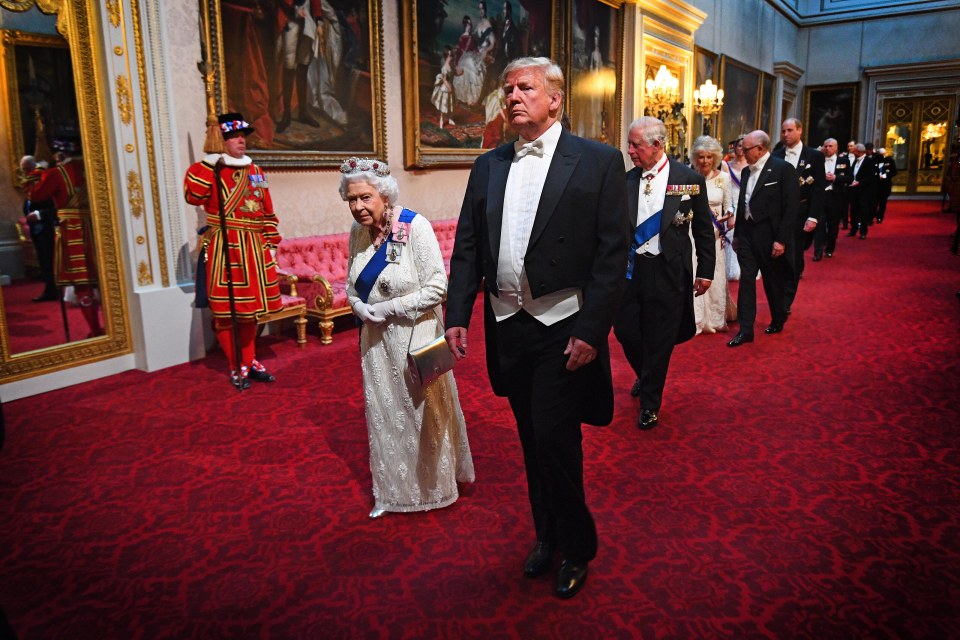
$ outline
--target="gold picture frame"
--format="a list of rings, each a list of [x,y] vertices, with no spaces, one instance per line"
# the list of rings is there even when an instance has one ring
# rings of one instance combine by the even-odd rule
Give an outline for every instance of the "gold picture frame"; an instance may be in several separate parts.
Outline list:
[[[379,0],[322,1],[323,13],[316,22],[313,16],[302,16],[278,2],[275,15],[267,15],[260,3],[235,0],[201,0],[203,13],[210,18],[203,27],[205,64],[213,73],[213,81],[207,85],[208,97],[218,113],[238,111],[258,130],[248,138],[247,153],[260,166],[277,169],[303,169],[337,167],[350,156],[386,157],[386,144],[382,25]],[[278,29],[278,20],[295,26],[295,35],[288,37],[291,28]],[[311,50],[302,44],[308,40],[316,43]],[[290,107],[296,99],[296,111]]]
[[[97,243],[97,266],[105,335],[70,342],[38,350],[11,354],[8,336],[7,311],[0,295],[0,385],[42,374],[46,374],[127,354],[132,352],[129,323],[126,308],[126,297],[117,231],[118,225],[110,156],[108,152],[105,124],[110,118],[98,88],[104,85],[105,68],[101,29],[97,17],[99,9],[95,0],[39,0],[13,3],[8,0],[0,0],[0,9],[23,11],[35,5],[44,13],[57,15],[57,31],[64,37],[70,48],[79,119],[79,126],[84,156],[98,160],[86,164],[86,178],[93,230]],[[4,74],[2,98],[7,105],[18,98],[10,94],[8,83]]]
[[[467,167],[481,154],[513,137],[505,123],[501,106],[496,99],[496,78],[507,61],[525,55],[538,55],[552,58],[563,67],[565,62],[556,58],[561,51],[562,14],[559,0],[540,0],[524,3],[527,8],[521,8],[518,2],[478,2],[471,0],[449,0],[443,5],[435,0],[410,0],[401,3],[402,61],[403,71],[404,161],[406,168]],[[448,48],[451,56],[460,56],[447,74],[454,89],[448,103],[453,105],[452,115],[457,123],[446,130],[440,125],[442,112],[433,102],[435,88],[442,82],[444,59]],[[510,20],[517,36],[506,30],[506,5],[510,6]],[[506,53],[508,37],[510,42],[518,42],[515,55]],[[497,15],[485,13],[487,4],[501,12]],[[498,50],[505,51],[502,60],[489,53]],[[497,38],[503,39],[502,47],[497,47]],[[463,89],[457,98],[458,86]]]
[[[624,83],[623,74],[625,13],[622,9],[623,2],[615,0],[596,0],[590,4],[571,4],[566,30],[567,54],[565,74],[568,84],[566,105],[572,131],[576,135],[620,147]],[[576,13],[578,5],[583,15]]]

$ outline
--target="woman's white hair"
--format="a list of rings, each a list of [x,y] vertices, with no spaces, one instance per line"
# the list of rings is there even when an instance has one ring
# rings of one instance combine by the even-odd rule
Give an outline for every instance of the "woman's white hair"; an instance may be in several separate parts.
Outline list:
[[[714,159],[714,170],[719,166],[723,156],[723,148],[719,141],[710,136],[703,135],[696,138],[691,147],[689,154],[689,159],[692,165],[695,163],[695,157],[699,152],[704,151],[710,153]]]

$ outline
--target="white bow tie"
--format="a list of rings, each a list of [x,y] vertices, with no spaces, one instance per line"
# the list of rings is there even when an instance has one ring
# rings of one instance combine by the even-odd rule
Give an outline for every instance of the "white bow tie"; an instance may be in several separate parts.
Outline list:
[[[544,145],[543,140],[538,138],[539,139],[524,143],[523,142],[515,152],[516,158],[521,158],[527,155],[534,155],[540,157],[544,157]]]

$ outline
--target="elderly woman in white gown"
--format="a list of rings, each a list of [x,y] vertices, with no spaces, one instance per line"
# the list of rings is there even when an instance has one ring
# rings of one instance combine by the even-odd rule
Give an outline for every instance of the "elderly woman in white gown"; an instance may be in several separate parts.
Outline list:
[[[443,333],[440,306],[446,294],[447,279],[439,245],[429,220],[396,204],[399,189],[386,164],[377,160],[352,158],[342,163],[340,191],[355,220],[350,232],[347,295],[355,315],[363,322],[359,335],[374,501],[371,519],[389,512],[423,511],[448,506],[458,499],[457,483],[474,481],[473,463],[453,373],[449,372],[422,388],[412,380],[407,365],[408,346],[417,349]]]
[[[694,305],[697,333],[713,333],[727,330],[727,307],[729,299],[729,289],[727,285],[725,252],[721,243],[725,223],[731,220],[736,205],[732,201],[730,175],[719,170],[723,151],[719,141],[709,136],[700,136],[693,143],[690,153],[691,165],[705,178],[708,199],[712,214],[716,247],[716,261],[713,281],[714,285],[709,288],[705,294],[694,298]]]

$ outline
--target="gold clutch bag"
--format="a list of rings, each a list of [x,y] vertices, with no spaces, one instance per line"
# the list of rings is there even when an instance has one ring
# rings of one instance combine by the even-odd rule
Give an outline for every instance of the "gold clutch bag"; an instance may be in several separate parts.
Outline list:
[[[418,383],[421,387],[425,387],[453,368],[455,361],[445,339],[442,334],[424,346],[413,350],[408,349],[407,360],[411,375],[414,381]]]

